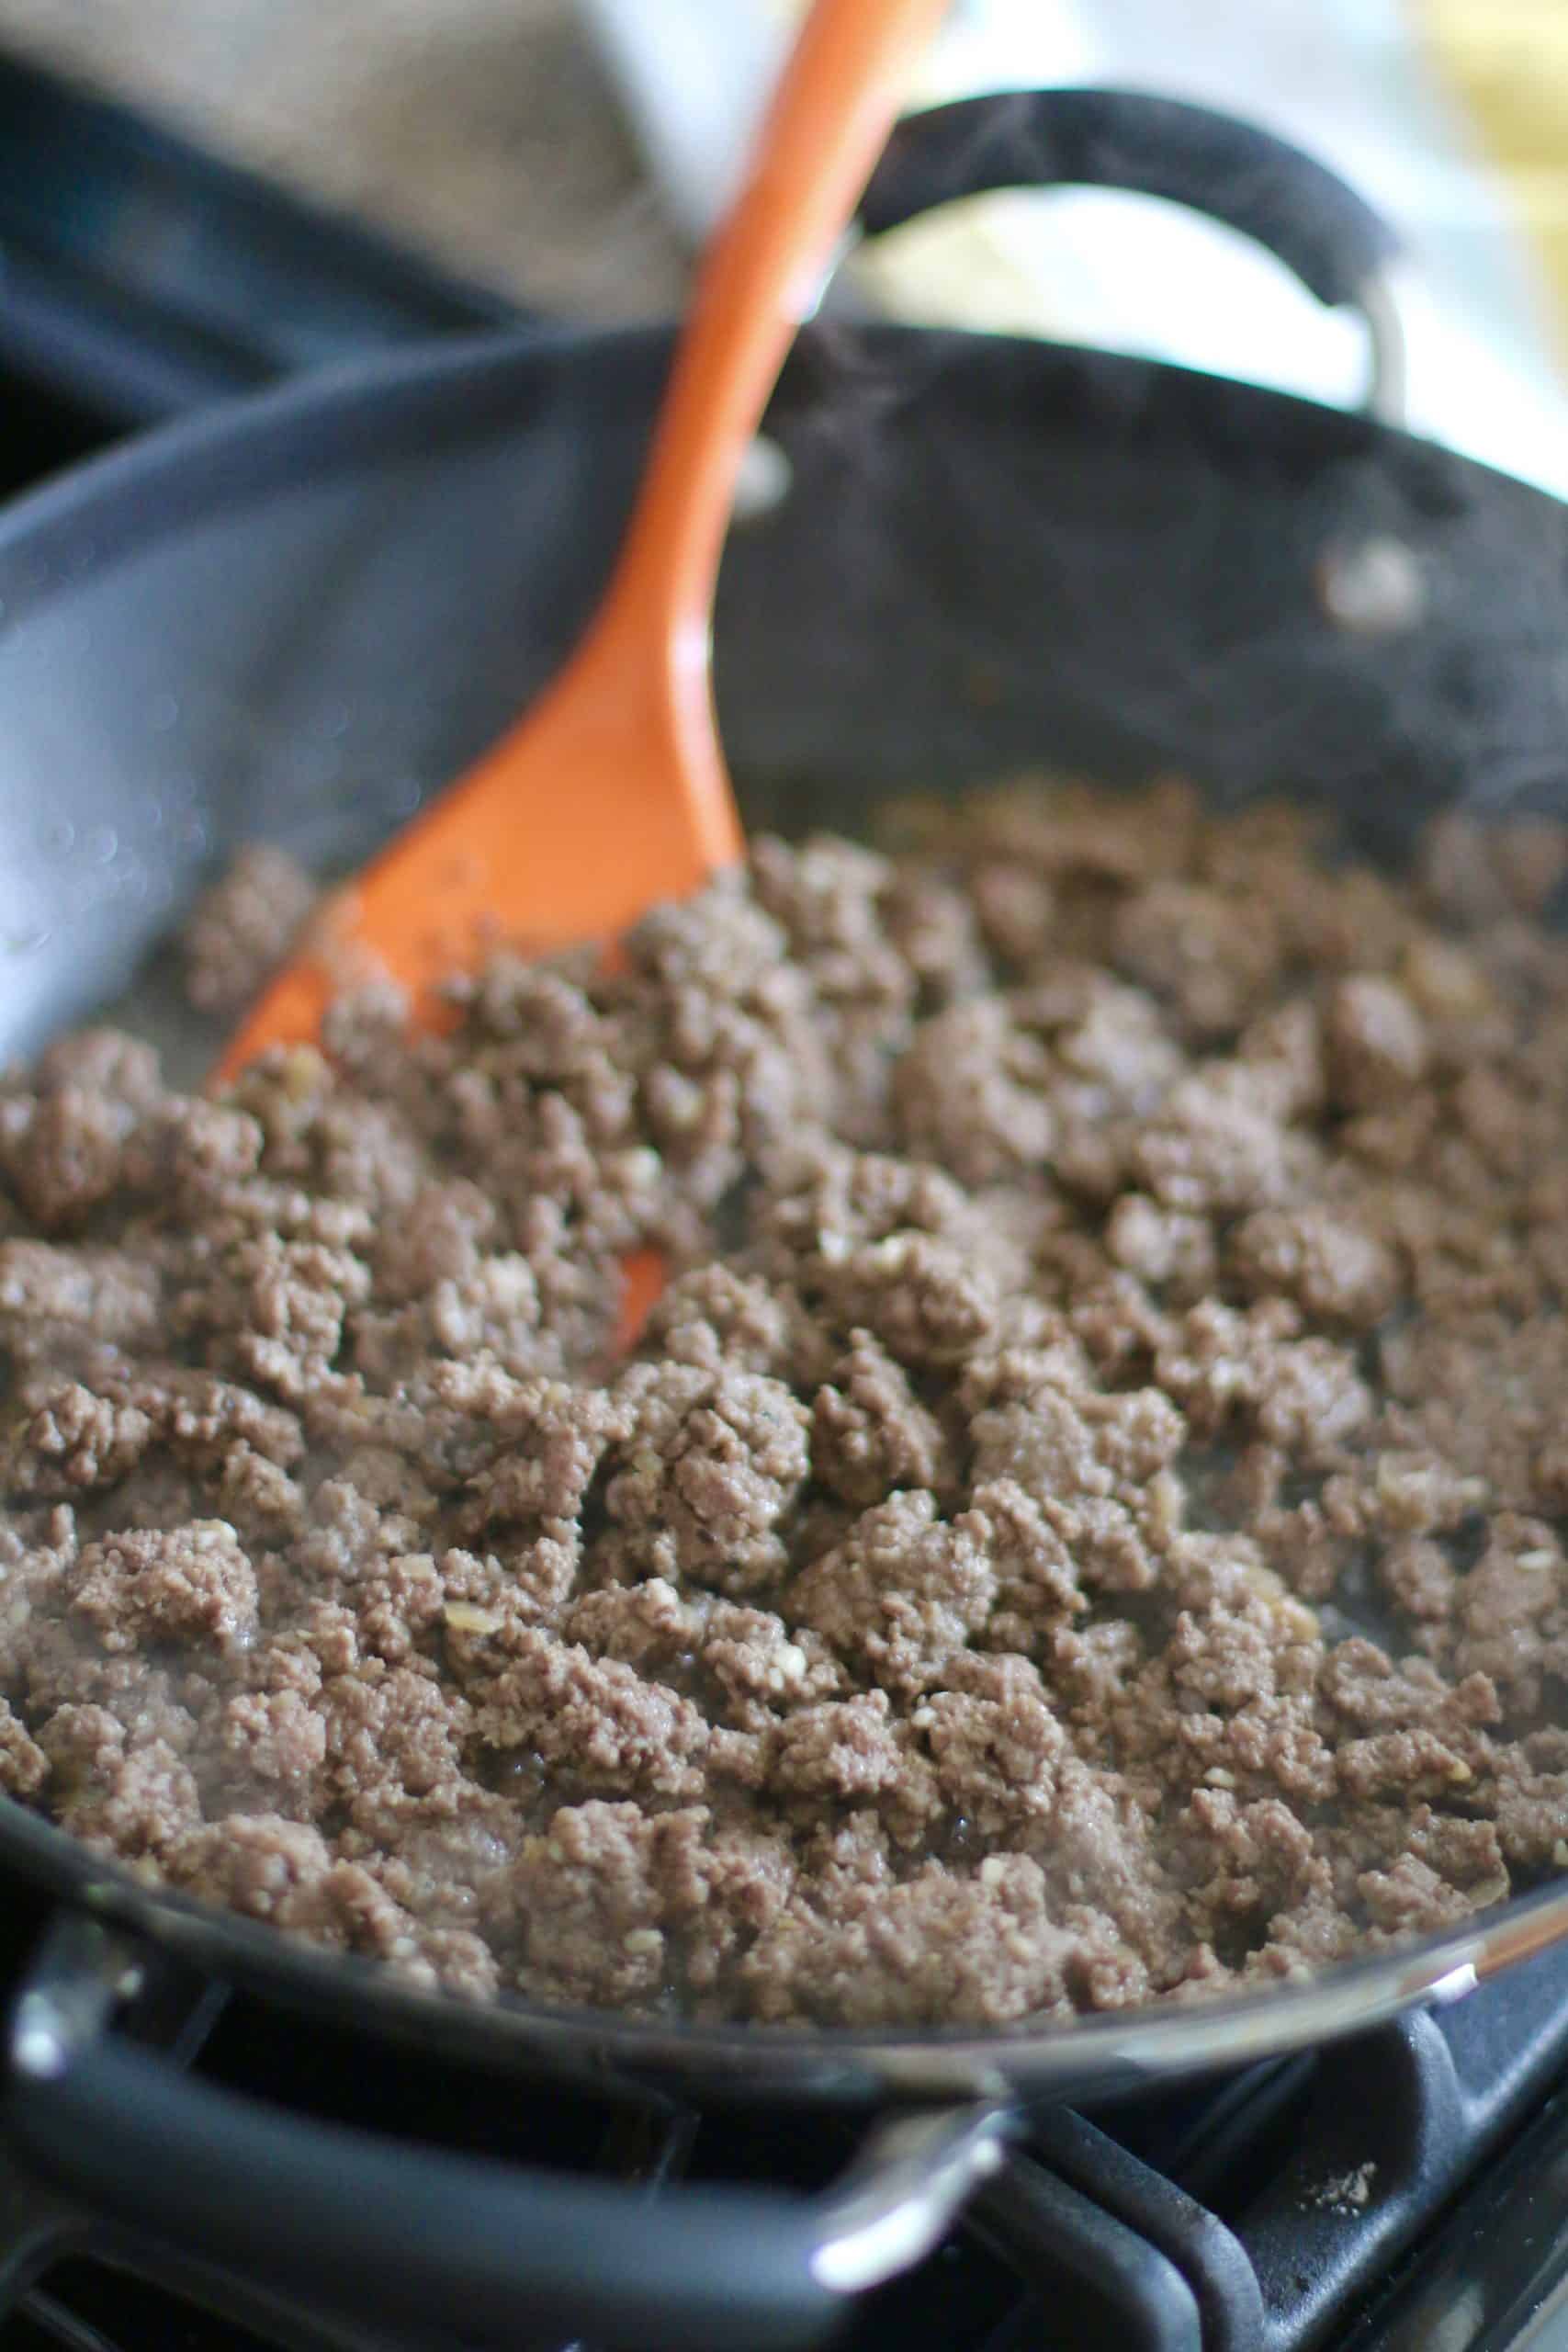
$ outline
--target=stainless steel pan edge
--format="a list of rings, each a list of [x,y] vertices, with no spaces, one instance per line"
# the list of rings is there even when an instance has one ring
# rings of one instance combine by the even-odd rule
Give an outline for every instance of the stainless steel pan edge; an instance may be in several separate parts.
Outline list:
[[[874,330],[807,338],[774,406],[793,493],[731,548],[716,624],[720,709],[752,821],[805,814],[854,825],[863,797],[896,782],[957,782],[1044,749],[1112,777],[1179,760],[1236,798],[1284,775],[1395,840],[1431,799],[1481,786],[1565,805],[1568,528],[1556,503],[1371,421],[1134,361],[982,338]],[[262,829],[319,855],[352,854],[483,743],[565,650],[615,546],[665,360],[667,337],[545,335],[430,353],[269,397],[90,468],[0,522],[0,1046],[17,1049],[102,999],[160,930],[224,837]],[[915,2141],[873,2143],[865,2172],[803,2230],[782,2214],[730,2319],[740,2341],[796,2341],[821,2326],[832,2298],[910,2258],[995,2154],[1019,2104],[1170,2077],[1371,2027],[1418,1999],[1447,1997],[1568,1932],[1568,1890],[1550,1890],[1438,1941],[1238,1999],[1039,2030],[853,2033],[684,2027],[443,1999],[158,1893],[5,1802],[0,1855],[67,1901],[80,1927],[46,1954],[15,2016],[6,2132],[51,2177],[81,2171],[91,2114],[160,2132],[168,2163],[227,2127],[107,2030],[130,1979],[166,1954],[340,2023],[512,2071],[720,2099],[791,2099],[915,2109]],[[1371,536],[1404,551],[1421,590],[1416,619],[1384,637],[1343,628],[1322,607],[1322,564]],[[762,2217],[692,2209],[683,2191],[661,2227],[687,2256],[760,2246]],[[728,2340],[696,2266],[649,2290],[692,2342]],[[536,2267],[492,2281],[510,2313],[548,2314],[549,2245],[533,2231]],[[412,2291],[437,2301],[453,2278],[434,2248]],[[577,2324],[624,2324],[626,2304],[576,2305]],[[807,775],[832,787],[804,810],[794,788]],[[515,2199],[497,2228],[524,2229]]]

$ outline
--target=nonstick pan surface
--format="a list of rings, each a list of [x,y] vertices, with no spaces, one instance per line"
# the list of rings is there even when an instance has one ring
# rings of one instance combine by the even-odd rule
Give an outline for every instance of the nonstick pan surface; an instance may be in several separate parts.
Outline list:
[[[715,632],[720,716],[748,825],[858,827],[881,792],[965,783],[1041,757],[1112,780],[1180,767],[1228,803],[1281,788],[1337,806],[1352,832],[1391,854],[1446,799],[1568,808],[1568,514],[1551,499],[1370,419],[1135,360],[995,338],[839,326],[803,339],[769,419],[791,468],[788,495],[734,535]],[[324,865],[355,859],[486,743],[558,663],[608,570],[671,349],[663,330],[608,335],[547,333],[446,346],[265,397],[106,460],[17,507],[0,525],[0,1051],[14,1055],[123,994],[191,1057],[148,955],[225,846],[263,833]],[[1146,2080],[1302,2045],[1379,2019],[1437,1987],[1446,1996],[1568,1931],[1568,1891],[1547,1891],[1430,1944],[1244,2000],[1030,2031],[863,2033],[688,2028],[442,2000],[148,1889],[12,1804],[0,1802],[0,1857],[111,1927],[299,2007],[505,2066],[691,2088],[706,2097],[1007,2103]],[[79,2161],[85,2115],[152,2116],[167,2154],[217,2127],[96,2032],[51,2041],[34,2010],[34,2061],[8,2111],[14,2135],[56,2173]],[[126,1948],[118,1933],[74,1943],[69,1966],[106,2007]]]

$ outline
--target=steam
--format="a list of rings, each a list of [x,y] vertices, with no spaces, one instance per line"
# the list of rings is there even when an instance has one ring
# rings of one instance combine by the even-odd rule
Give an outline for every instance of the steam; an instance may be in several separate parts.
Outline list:
[[[1562,808],[1568,794],[1568,526],[1555,501],[1404,435],[1251,389],[1134,361],[997,337],[820,321],[803,337],[768,421],[792,468],[791,494],[737,544],[719,655],[739,684],[727,707],[756,763],[769,770],[768,724],[777,726],[798,773],[809,741],[865,754],[878,776],[980,775],[1027,756],[1113,778],[1178,767],[1230,806],[1264,792],[1295,792],[1339,804],[1359,841],[1396,851],[1420,820],[1452,799],[1492,809]],[[1348,625],[1324,593],[1324,566],[1373,546],[1404,567],[1408,609],[1391,628]],[[994,681],[988,707],[945,707],[985,671]],[[816,704],[814,724],[789,711],[790,695]]]

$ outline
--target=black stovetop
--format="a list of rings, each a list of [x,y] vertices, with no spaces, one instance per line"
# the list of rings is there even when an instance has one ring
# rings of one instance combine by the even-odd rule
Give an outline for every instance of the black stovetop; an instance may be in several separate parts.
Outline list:
[[[1568,2351],[1568,1957],[1546,1956],[1440,2013],[1419,2015],[1316,2054],[1095,2110],[1037,2115],[1028,2140],[935,2256],[856,2307],[848,2352],[1525,2352]],[[166,134],[0,58],[0,243],[6,267],[0,300],[0,492],[9,492],[128,433],[288,371],[414,336],[513,319],[510,307],[187,147]],[[652,2113],[497,2080],[314,2026],[215,1987],[180,2057],[217,2081],[373,2130],[514,2161],[617,2175],[675,2197],[684,2177],[819,2187],[844,2165],[851,2127],[815,2115]],[[303,2352],[389,2352],[385,2338],[268,2310],[265,2280],[201,2280],[197,2302],[153,2249],[107,2237],[91,2214],[46,2210],[0,2153],[0,2352],[243,2352],[265,2342]],[[24,1885],[0,1885],[0,1992],[11,1998],[50,1924],[46,1904]]]
[[[209,156],[161,128],[0,53],[0,370],[6,429],[0,440],[0,492],[13,491],[112,438],[299,369],[364,356],[417,336],[479,329],[519,319],[517,306],[487,288],[461,282],[351,220],[326,215],[265,181]]]

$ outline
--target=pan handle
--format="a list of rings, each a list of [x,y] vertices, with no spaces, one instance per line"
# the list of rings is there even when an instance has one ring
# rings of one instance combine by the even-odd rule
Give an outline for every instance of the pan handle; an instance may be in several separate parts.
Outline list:
[[[511,2343],[546,2332],[620,2342],[655,2340],[704,2352],[780,2352],[818,2342],[847,2311],[847,2298],[905,2269],[939,2243],[970,2191],[1002,2164],[1009,2117],[999,2107],[961,2106],[897,2115],[874,2128],[853,2166],[825,2194],[811,2199],[731,2188],[680,2187],[657,2197],[604,2181],[449,2154],[299,2116],[196,2079],[107,2028],[118,2001],[135,1996],[152,1962],[147,1950],[76,1914],[53,1928],[12,2014],[1,2132],[34,2177],[158,2247],[238,2275],[305,2309],[411,2335],[446,2330]]]
[[[1093,186],[1166,198],[1230,226],[1271,251],[1325,307],[1356,307],[1367,320],[1373,358],[1367,406],[1386,422],[1399,423],[1404,407],[1403,340],[1385,279],[1401,243],[1392,226],[1328,167],[1269,130],[1224,112],[1145,92],[1121,88],[1056,88],[981,96],[908,116],[897,127],[862,200],[857,220],[864,234],[876,235],[939,206],[987,191],[1026,187]]]

